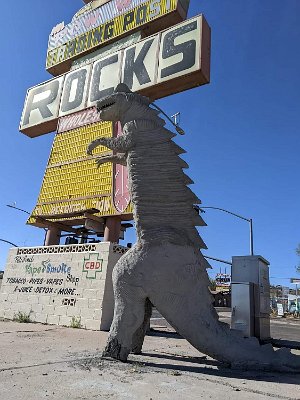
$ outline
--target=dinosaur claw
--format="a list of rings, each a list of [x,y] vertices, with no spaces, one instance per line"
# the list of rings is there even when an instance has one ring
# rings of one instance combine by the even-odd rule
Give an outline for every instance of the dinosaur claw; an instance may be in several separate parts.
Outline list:
[[[90,146],[88,146],[87,151],[86,151],[88,155],[92,156],[92,148],[91,150]]]
[[[105,158],[104,157],[102,158],[100,157],[96,159],[95,162],[97,164],[97,168],[101,168],[99,167],[106,162]]]
[[[94,149],[98,146],[99,146],[100,142],[99,144],[99,139],[97,139],[93,141],[88,145],[87,150],[87,154],[90,155],[94,155],[92,154]]]

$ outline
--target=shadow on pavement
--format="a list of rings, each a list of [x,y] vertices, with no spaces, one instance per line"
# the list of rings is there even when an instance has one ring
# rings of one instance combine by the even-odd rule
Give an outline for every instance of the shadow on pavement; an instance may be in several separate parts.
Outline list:
[[[157,368],[175,371],[179,373],[182,372],[205,374],[211,376],[227,378],[243,379],[259,381],[272,382],[290,384],[299,384],[299,379],[300,373],[290,373],[267,371],[251,370],[247,371],[231,369],[228,365],[214,360],[210,360],[200,357],[184,357],[180,356],[151,353],[142,353],[141,357],[151,357],[160,359],[171,360],[176,362],[197,363],[202,364],[198,366],[194,365],[184,365],[167,363],[153,362],[145,360],[141,360],[143,366],[151,368]],[[210,367],[212,366],[218,367],[216,369]],[[131,362],[135,361],[128,361]]]
[[[151,328],[150,331],[147,331],[147,336],[153,336],[171,338],[180,339],[184,339],[183,337],[176,332],[173,331],[173,332],[163,330],[155,329]]]
[[[191,363],[206,364],[206,365],[219,366],[221,363],[217,361],[213,360],[209,360],[208,361],[207,356],[199,357],[192,357],[176,355],[168,354],[162,353],[164,354],[154,353],[149,353],[143,352],[142,355],[146,357],[160,358],[162,359],[178,361]]]
[[[281,347],[286,347],[291,349],[300,350],[300,342],[298,341],[294,341],[282,339],[271,339],[270,342],[273,346],[280,348]]]

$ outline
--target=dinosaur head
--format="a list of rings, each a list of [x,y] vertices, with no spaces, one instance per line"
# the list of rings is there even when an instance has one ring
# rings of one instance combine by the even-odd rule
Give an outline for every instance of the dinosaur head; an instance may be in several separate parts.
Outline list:
[[[97,103],[97,109],[100,115],[100,119],[104,121],[110,121],[115,122],[119,121],[130,120],[131,114],[137,116],[140,110],[146,106],[148,106],[150,102],[147,98],[129,91],[131,90],[125,84],[121,83],[116,87],[114,91],[111,95],[107,96]]]

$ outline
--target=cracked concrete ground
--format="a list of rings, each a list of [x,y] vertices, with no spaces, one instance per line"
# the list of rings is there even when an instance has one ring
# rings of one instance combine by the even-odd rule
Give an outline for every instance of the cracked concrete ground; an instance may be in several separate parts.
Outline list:
[[[113,399],[147,400],[218,399],[242,400],[285,399],[300,399],[300,374],[278,374],[274,373],[233,371],[198,352],[175,333],[166,328],[154,327],[158,330],[146,337],[143,356],[130,356],[130,361],[126,364],[101,359],[100,355],[106,341],[107,333],[36,324],[22,324],[15,322],[0,321],[0,400],[67,399]],[[295,353],[300,354],[296,349]]]

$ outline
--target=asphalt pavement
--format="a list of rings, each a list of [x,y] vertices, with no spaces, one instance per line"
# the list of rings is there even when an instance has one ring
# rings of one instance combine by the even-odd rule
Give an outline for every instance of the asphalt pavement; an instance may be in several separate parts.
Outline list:
[[[107,339],[107,333],[39,324],[22,324],[10,321],[0,321],[0,400],[39,400],[43,399],[60,400],[70,399],[75,400],[92,400],[96,399],[115,400],[184,400],[213,399],[220,400],[226,398],[233,400],[268,400],[273,399],[300,400],[300,374],[272,373],[257,371],[235,371],[200,353],[182,338],[162,320],[160,316],[154,313],[151,324],[154,329],[146,336],[142,356],[130,355],[128,364],[101,359],[101,354]],[[278,331],[284,329],[283,323],[289,332],[300,329],[300,322],[297,326],[292,322],[281,322],[271,322]],[[300,355],[300,351],[292,350],[296,354]]]

